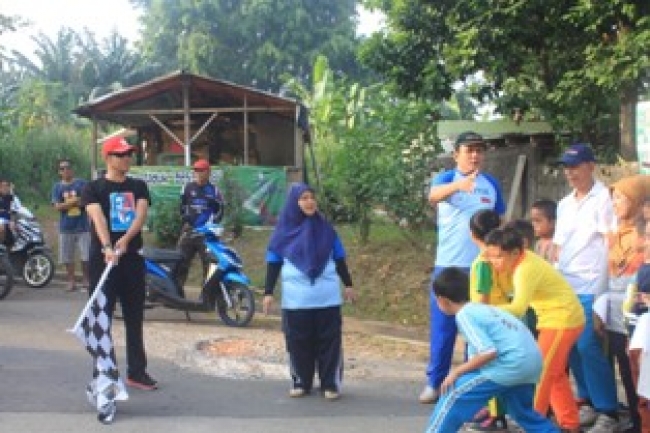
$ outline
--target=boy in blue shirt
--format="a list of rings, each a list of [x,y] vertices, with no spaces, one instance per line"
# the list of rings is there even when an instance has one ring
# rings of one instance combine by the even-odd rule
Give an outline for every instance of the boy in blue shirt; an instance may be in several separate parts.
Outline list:
[[[438,306],[443,313],[455,317],[457,326],[468,346],[468,360],[451,370],[440,386],[441,395],[427,426],[426,433],[443,433],[459,431],[464,423],[471,420],[474,414],[486,404],[490,398],[497,396],[503,399],[512,418],[528,433],[543,433],[559,431],[551,422],[533,409],[534,387],[542,369],[542,358],[536,343],[530,332],[522,322],[509,313],[488,305],[469,302],[469,283],[467,275],[459,268],[451,267],[443,270],[433,283],[433,290]]]

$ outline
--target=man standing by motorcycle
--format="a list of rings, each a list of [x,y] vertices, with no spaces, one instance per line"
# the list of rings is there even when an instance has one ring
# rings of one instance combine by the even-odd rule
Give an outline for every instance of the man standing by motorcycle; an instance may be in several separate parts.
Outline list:
[[[54,207],[60,212],[59,229],[59,263],[65,264],[68,284],[67,291],[76,291],[75,266],[75,249],[79,250],[83,279],[83,286],[88,288],[88,263],[90,240],[90,235],[88,225],[88,219],[85,209],[80,206],[81,193],[87,182],[75,177],[71,161],[67,159],[61,159],[58,163],[58,173],[61,180],[53,185],[51,200]]]
[[[178,247],[184,258],[179,264],[176,277],[182,291],[193,259],[197,252],[202,260],[203,278],[207,275],[209,260],[202,237],[196,235],[194,230],[202,226],[211,219],[216,222],[220,222],[223,215],[223,200],[220,192],[217,187],[210,182],[210,166],[208,160],[200,159],[193,164],[194,181],[187,183],[183,188],[181,192],[180,211],[183,223],[178,243]]]

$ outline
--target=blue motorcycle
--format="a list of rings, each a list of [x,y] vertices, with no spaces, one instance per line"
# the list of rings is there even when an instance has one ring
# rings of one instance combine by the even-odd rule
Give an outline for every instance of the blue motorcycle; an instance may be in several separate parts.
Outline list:
[[[183,254],[176,250],[145,248],[144,253],[146,268],[146,290],[149,307],[160,305],[168,308],[185,311],[189,321],[189,312],[204,312],[215,311],[226,325],[236,327],[244,327],[252,320],[255,310],[254,294],[250,287],[250,280],[244,273],[241,259],[235,250],[221,243],[223,228],[220,224],[208,223],[194,231],[193,235],[202,237],[210,260],[208,271],[198,300],[190,300],[186,298],[184,288],[180,287],[175,277],[177,268]]]

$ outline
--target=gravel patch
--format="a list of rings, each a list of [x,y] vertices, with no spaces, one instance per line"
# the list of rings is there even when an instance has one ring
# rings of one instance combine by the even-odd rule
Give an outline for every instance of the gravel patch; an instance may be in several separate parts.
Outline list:
[[[287,356],[278,318],[256,318],[249,328],[231,328],[205,320],[195,321],[194,313],[192,322],[180,321],[177,316],[172,320],[145,320],[145,343],[149,357],[159,357],[174,363],[183,368],[214,376],[238,379],[285,379],[289,378]],[[354,322],[344,330],[344,373],[346,380],[382,379],[422,381],[429,346],[420,341],[414,341],[386,334],[385,328],[378,333],[375,326],[365,330],[362,322]],[[117,346],[124,346],[124,330],[120,323],[112,329]]]

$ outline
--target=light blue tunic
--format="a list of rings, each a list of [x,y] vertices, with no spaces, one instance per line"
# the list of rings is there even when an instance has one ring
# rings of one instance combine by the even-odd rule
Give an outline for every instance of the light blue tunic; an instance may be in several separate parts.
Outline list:
[[[335,267],[335,260],[345,258],[345,250],[337,235],[335,239],[332,254],[321,275],[312,283],[307,275],[294,266],[289,260],[272,251],[267,251],[266,258],[267,263],[283,263],[281,272],[282,308],[290,310],[320,308],[342,305],[341,283]]]

